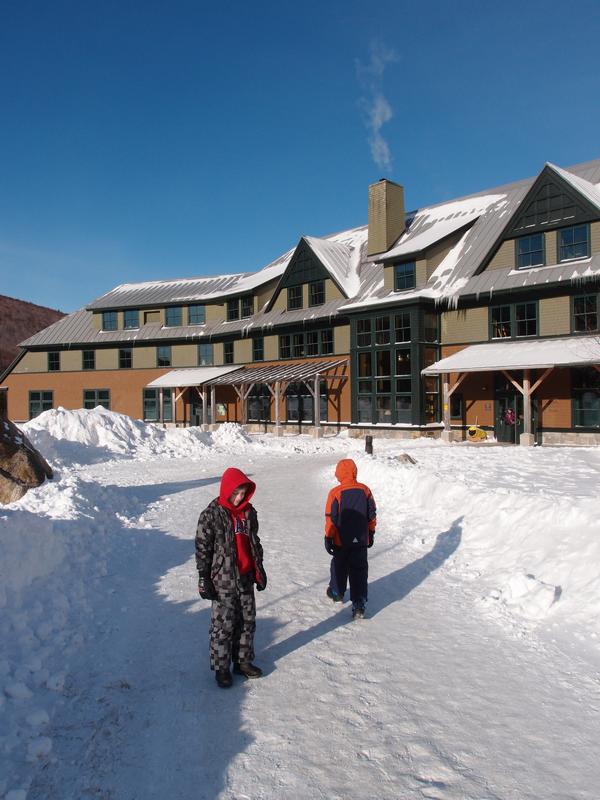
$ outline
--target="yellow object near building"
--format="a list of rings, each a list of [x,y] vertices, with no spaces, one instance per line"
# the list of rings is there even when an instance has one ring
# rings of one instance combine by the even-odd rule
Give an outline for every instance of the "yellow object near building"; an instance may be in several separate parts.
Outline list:
[[[487,435],[486,431],[476,426],[470,426],[467,431],[468,440],[473,441],[482,441],[487,439]]]

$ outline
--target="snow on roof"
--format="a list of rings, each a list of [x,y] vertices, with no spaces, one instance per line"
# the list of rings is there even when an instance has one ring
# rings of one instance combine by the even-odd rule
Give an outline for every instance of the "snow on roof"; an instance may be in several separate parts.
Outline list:
[[[425,375],[435,375],[443,373],[470,372],[505,370],[600,364],[600,341],[595,337],[576,337],[574,338],[558,338],[542,340],[536,339],[524,341],[504,341],[470,346],[427,367],[421,372]]]
[[[203,367],[172,370],[147,384],[148,387],[153,387],[174,388],[192,386],[199,386],[205,383],[230,372],[238,370],[238,366],[226,366],[224,367]]]
[[[576,175],[549,162],[545,165],[555,172],[560,176],[591,202],[595,207],[600,209],[600,190],[599,185],[592,184],[584,178]]]
[[[359,270],[362,244],[366,241],[366,235],[362,235],[361,239],[356,239],[353,244],[348,244],[338,241],[307,236],[303,237],[320,261],[347,296],[352,297],[359,291],[360,283]]]

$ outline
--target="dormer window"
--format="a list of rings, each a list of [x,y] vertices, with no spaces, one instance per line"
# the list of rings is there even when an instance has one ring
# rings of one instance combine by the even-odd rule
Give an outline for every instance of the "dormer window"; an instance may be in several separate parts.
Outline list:
[[[416,285],[416,262],[412,261],[408,262],[404,262],[394,265],[394,291],[399,292],[414,289]]]
[[[300,284],[299,286],[295,286],[287,288],[287,311],[296,310],[302,308],[302,287]]]
[[[319,280],[309,283],[309,306],[311,307],[320,305],[325,302],[325,289],[324,280]]]
[[[558,242],[559,262],[580,259],[589,257],[590,253],[589,240],[589,226],[584,224],[561,229],[558,233]]]
[[[239,319],[239,298],[227,300],[227,321],[234,321]]]
[[[253,314],[253,295],[248,295],[241,298],[241,318],[244,319],[251,317]]]
[[[517,268],[521,269],[545,265],[544,248],[544,233],[538,233],[521,237],[515,240],[516,250],[516,260]]]
[[[116,311],[106,311],[102,313],[102,330],[107,331],[112,331],[117,330],[117,315]]]
[[[166,307],[165,320],[165,327],[176,327],[182,325],[182,308],[183,307],[179,306]]]
[[[205,311],[205,306],[201,304],[193,304],[188,307],[188,325],[200,325],[205,323],[206,314]]]
[[[136,310],[129,309],[124,311],[124,329],[135,329],[139,328],[139,312],[140,311]]]

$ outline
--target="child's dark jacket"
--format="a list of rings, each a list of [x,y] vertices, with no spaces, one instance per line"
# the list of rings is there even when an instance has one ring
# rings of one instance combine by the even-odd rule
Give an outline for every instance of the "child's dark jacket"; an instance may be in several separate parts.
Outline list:
[[[219,596],[237,593],[246,590],[248,580],[241,580],[234,529],[235,517],[244,517],[247,527],[251,555],[254,561],[255,569],[250,577],[253,582],[263,570],[263,551],[258,534],[258,520],[256,511],[249,501],[255,489],[255,484],[238,469],[228,469],[222,477],[220,496],[214,499],[201,513],[198,522],[195,540],[196,563],[199,575],[210,577]],[[243,502],[236,509],[227,502],[234,489],[245,483],[251,488]]]

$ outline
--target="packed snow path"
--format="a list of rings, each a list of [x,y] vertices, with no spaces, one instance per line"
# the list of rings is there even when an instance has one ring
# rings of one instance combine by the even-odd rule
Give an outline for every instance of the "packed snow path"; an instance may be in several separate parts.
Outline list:
[[[597,683],[555,652],[551,659],[542,645],[518,639],[486,616],[472,601],[470,590],[447,569],[448,560],[461,544],[461,518],[439,533],[430,552],[419,553],[403,546],[397,531],[387,530],[384,512],[370,560],[370,595],[367,620],[351,622],[349,603],[333,605],[325,596],[329,560],[322,543],[323,506],[339,453],[287,459],[284,453],[243,453],[238,460],[220,453],[205,461],[113,462],[85,468],[81,477],[105,486],[106,526],[90,544],[88,607],[84,645],[70,662],[64,702],[51,719],[52,758],[38,770],[26,800],[101,798],[115,800],[311,799],[434,798],[441,800],[560,800],[598,798],[600,722]],[[256,495],[269,587],[258,595],[257,663],[266,671],[261,681],[236,679],[232,690],[219,690],[208,667],[207,638],[210,604],[197,598],[193,543],[197,514],[217,493],[220,474],[232,462],[249,472],[258,485]],[[404,517],[402,534],[428,526],[428,508],[420,516]],[[117,511],[123,524],[111,522]]]

